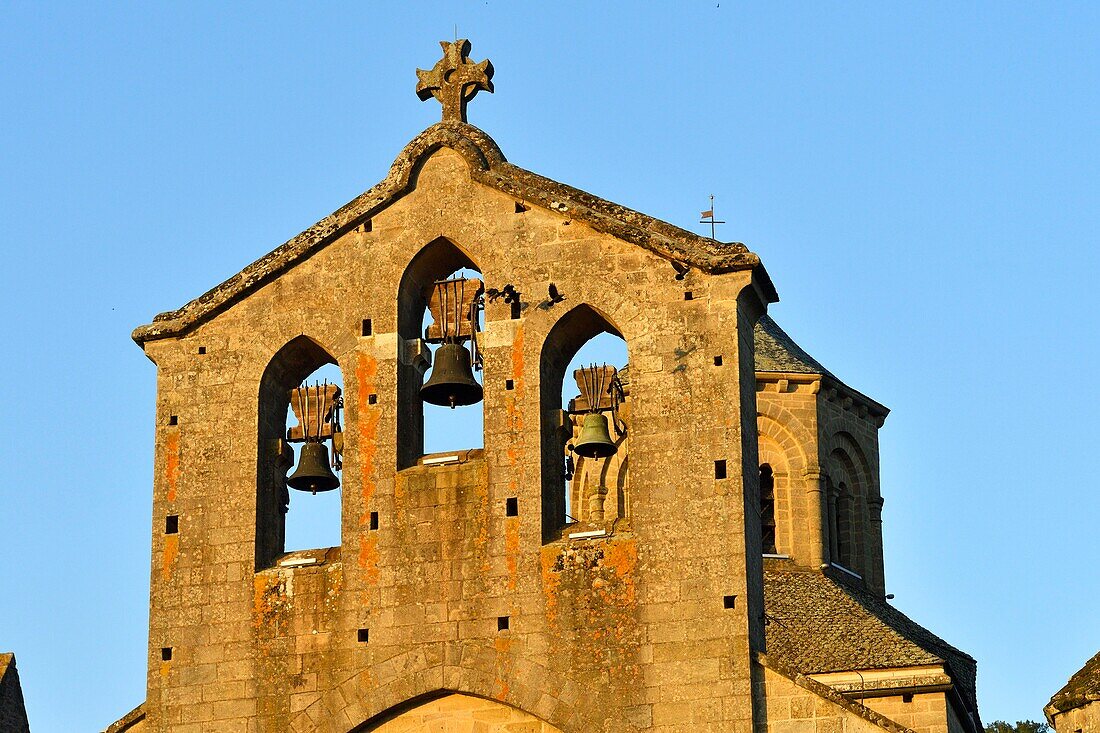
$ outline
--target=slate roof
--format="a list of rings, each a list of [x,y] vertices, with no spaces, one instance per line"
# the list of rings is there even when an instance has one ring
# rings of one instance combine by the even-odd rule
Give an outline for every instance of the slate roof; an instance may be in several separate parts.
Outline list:
[[[25,705],[14,655],[10,653],[1,653],[0,658],[0,731],[7,733],[29,733],[29,726],[26,715]]]
[[[878,597],[834,571],[816,572],[795,567],[779,568],[773,566],[764,569],[767,655],[776,657],[804,674],[934,665],[942,665],[955,682],[968,706],[976,711],[976,661],[933,634]]]
[[[1082,706],[1090,702],[1100,700],[1100,651],[1094,656],[1088,660],[1084,666],[1070,678],[1066,685],[1053,696],[1046,707],[1047,711],[1063,712]]]
[[[836,379],[828,370],[804,350],[768,315],[764,315],[755,325],[755,367],[757,371],[815,374],[831,376]]]
[[[553,211],[564,212],[596,230],[637,245],[671,261],[713,274],[753,269],[764,296],[770,303],[779,300],[774,287],[759,258],[740,242],[721,243],[526,170],[507,161],[492,137],[470,124],[451,120],[434,124],[411,141],[396,158],[384,180],[214,288],[176,310],[157,315],[152,323],[135,329],[131,337],[140,345],[152,340],[179,335],[210,318],[332,242],[413,189],[416,169],[432,154],[443,146],[455,150],[468,162],[472,180],[518,199]]]
[[[874,416],[883,420],[889,413],[888,408],[849,386],[833,374],[801,347],[769,316],[765,314],[757,323],[754,331],[755,353],[755,371],[760,372],[771,372],[793,374],[821,375],[828,378],[838,387],[853,398],[863,403]]]

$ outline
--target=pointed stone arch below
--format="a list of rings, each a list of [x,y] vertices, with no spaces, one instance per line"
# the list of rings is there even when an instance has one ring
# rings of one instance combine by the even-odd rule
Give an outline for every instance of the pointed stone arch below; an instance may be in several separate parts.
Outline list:
[[[446,693],[418,702],[402,705],[360,728],[356,729],[356,733],[561,733],[560,729],[526,712],[496,701],[461,693]]]

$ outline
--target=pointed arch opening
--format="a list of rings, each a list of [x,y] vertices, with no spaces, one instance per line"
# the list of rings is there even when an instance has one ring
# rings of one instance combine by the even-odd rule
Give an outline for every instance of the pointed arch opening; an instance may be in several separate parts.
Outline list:
[[[398,469],[414,466],[427,453],[484,448],[482,381],[478,349],[484,323],[480,269],[468,254],[448,239],[440,237],[420,250],[403,273],[398,289],[398,377],[397,400]],[[459,386],[423,393],[424,384],[439,386],[444,373],[462,375],[459,382],[449,378],[445,383]]]
[[[542,517],[544,542],[557,538],[566,525],[580,523],[596,528],[619,520],[629,520],[631,506],[628,475],[628,442],[630,406],[629,352],[621,331],[605,315],[586,303],[574,307],[553,326],[545,341],[540,359],[540,400],[542,419]],[[604,419],[588,417],[594,414],[602,415]]]
[[[336,359],[314,339],[303,335],[289,342],[275,354],[262,375],[258,398],[258,445],[255,561],[257,570],[272,566],[286,551],[340,546],[341,541],[341,501],[339,461],[338,401],[342,397],[343,379]],[[315,491],[292,491],[288,485],[288,475],[295,466],[302,470],[303,447],[309,442],[324,447],[315,451],[306,450],[312,459],[307,469],[322,474],[326,465],[336,484],[312,482]],[[320,386],[316,391],[300,389],[317,381]]]

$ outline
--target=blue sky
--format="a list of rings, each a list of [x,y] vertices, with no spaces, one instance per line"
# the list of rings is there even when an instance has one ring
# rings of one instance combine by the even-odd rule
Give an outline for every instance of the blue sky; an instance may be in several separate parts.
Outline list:
[[[783,298],[770,312],[792,336],[846,382],[893,408],[881,434],[887,583],[899,608],[977,658],[983,718],[1039,718],[1044,701],[1100,646],[1097,522],[1100,490],[1092,469],[1100,401],[1091,370],[1100,360],[1093,296],[1097,279],[1100,6],[1086,3],[747,4],[723,2],[669,4],[413,4],[383,11],[364,4],[110,4],[0,4],[0,182],[2,341],[10,373],[0,392],[8,437],[0,446],[0,650],[15,650],[35,733],[99,729],[141,701],[144,696],[155,369],[129,339],[131,328],[198,295],[380,180],[402,145],[439,117],[438,105],[416,100],[414,68],[430,68],[454,28],[495,64],[497,94],[478,96],[469,114],[521,166],[702,233],[697,214],[715,193],[721,238],[743,241],[761,255]]]

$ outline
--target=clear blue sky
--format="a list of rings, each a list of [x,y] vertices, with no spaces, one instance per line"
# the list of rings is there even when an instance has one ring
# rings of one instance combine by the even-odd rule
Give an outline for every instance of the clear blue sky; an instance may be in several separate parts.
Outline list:
[[[1097,280],[1100,6],[1094,3],[745,4],[723,1],[658,5],[548,3],[536,11],[499,1],[400,8],[276,3],[218,5],[4,3],[0,8],[0,181],[2,344],[10,372],[0,392],[6,438],[0,446],[0,650],[15,650],[35,733],[99,729],[144,698],[155,368],[129,339],[131,328],[198,295],[380,180],[402,145],[439,117],[438,105],[416,100],[414,68],[432,66],[455,27],[496,65],[496,95],[479,95],[469,115],[519,165],[699,232],[698,213],[715,193],[722,238],[741,240],[762,256],[783,300],[770,311],[801,344],[848,383],[894,409],[881,433],[887,582],[899,608],[977,658],[983,718],[1039,718],[1046,699],[1100,646],[1097,447],[1100,404],[1093,371],[1100,362],[1093,296]]]

